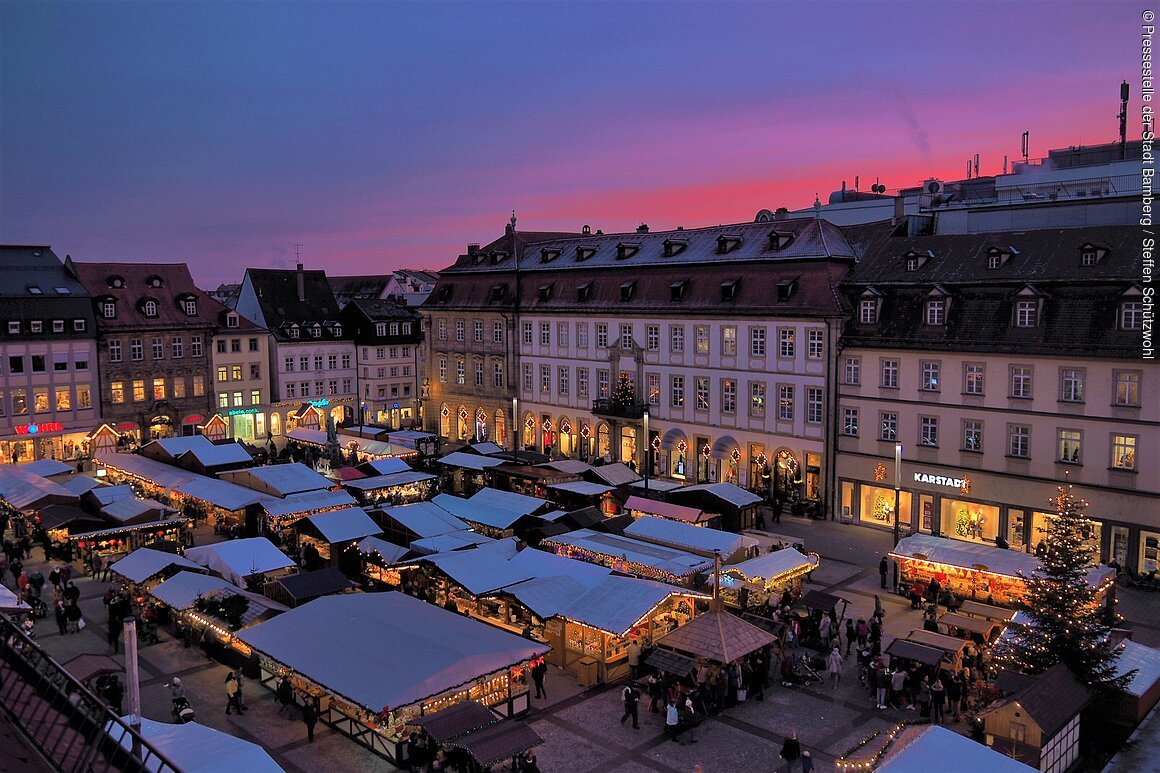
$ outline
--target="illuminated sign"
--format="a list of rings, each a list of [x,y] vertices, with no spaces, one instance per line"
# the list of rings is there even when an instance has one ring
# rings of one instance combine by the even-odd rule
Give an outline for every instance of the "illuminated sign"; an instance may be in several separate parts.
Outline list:
[[[913,480],[916,482],[947,487],[962,490],[966,484],[969,488],[969,484],[964,479],[955,477],[919,472],[913,472]]]
[[[313,400],[309,401],[309,405],[316,408],[329,406],[330,402],[328,398],[321,398],[323,399]]]
[[[14,428],[16,433],[21,435],[26,434],[33,435],[46,432],[62,431],[64,428],[60,422],[44,422],[38,424],[34,423],[26,425],[19,425]]]
[[[116,425],[116,429],[122,431],[129,431],[137,429],[137,424],[134,422],[121,422]]]
[[[244,408],[232,409],[228,411],[228,416],[234,416],[256,414],[260,413],[260,408],[256,407],[249,408]]]

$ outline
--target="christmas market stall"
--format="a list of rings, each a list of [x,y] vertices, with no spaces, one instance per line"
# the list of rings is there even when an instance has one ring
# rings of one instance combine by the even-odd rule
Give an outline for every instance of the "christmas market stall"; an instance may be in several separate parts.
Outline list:
[[[265,582],[282,575],[297,567],[293,561],[264,537],[232,540],[191,548],[185,551],[185,557],[194,562],[209,569],[213,573],[240,587],[246,587],[248,582],[252,582],[254,589],[260,591]]]
[[[424,597],[440,606],[471,614],[477,610],[477,600],[479,595],[528,578],[528,574],[520,572],[508,562],[517,552],[517,542],[513,537],[465,549],[425,555],[394,566],[398,574],[400,585],[407,584],[412,593]]]
[[[439,441],[438,435],[426,432],[411,430],[395,430],[388,433],[387,438],[392,445],[417,451],[422,456],[430,456],[437,452]]]
[[[364,537],[381,535],[381,529],[360,507],[350,507],[308,516],[297,521],[293,527],[297,533],[299,550],[306,568],[313,569],[325,566],[337,566],[353,576],[359,569],[356,553],[345,553],[345,548]],[[340,560],[344,556],[346,565],[340,565]]]
[[[372,477],[380,475],[387,475],[402,472],[411,471],[411,467],[405,460],[398,458],[385,458],[369,460],[358,465],[356,469],[363,473],[365,477]]]
[[[313,490],[287,496],[281,499],[270,497],[265,498],[259,503],[262,510],[261,516],[263,533],[276,539],[280,544],[289,544],[295,522],[306,516],[347,508],[356,504],[354,497],[344,491]]]
[[[416,540],[471,529],[468,524],[445,509],[435,502],[421,502],[402,506],[382,508],[372,512],[372,517],[380,524],[386,539],[400,545],[410,545]]]
[[[306,465],[295,462],[220,473],[219,478],[271,496],[285,497],[302,492],[333,489],[335,484]]]
[[[107,561],[132,552],[139,548],[162,544],[184,545],[189,543],[195,525],[193,519],[185,518],[174,519],[127,525],[114,526],[81,533],[69,533],[67,541],[78,554],[89,559],[94,552]]]
[[[504,460],[462,451],[453,451],[437,460],[443,469],[442,475],[443,481],[441,488],[459,494],[469,494],[484,488],[488,483],[487,471],[504,463]]]
[[[699,508],[706,512],[720,514],[720,523],[713,525],[724,530],[738,532],[756,527],[758,510],[764,501],[761,496],[728,482],[715,483],[686,486],[673,490],[666,495],[669,502]]]
[[[926,647],[942,651],[943,655],[941,666],[953,672],[958,671],[962,668],[964,651],[969,643],[965,640],[960,638],[922,629],[916,629],[909,632],[906,637],[907,640]]]
[[[1015,606],[1026,596],[1027,579],[1038,572],[1039,560],[1036,556],[1021,552],[920,534],[904,537],[890,554],[898,563],[899,570],[900,592],[908,592],[912,583],[918,581],[928,586],[932,578],[937,579],[944,590],[949,590],[962,599],[981,600],[990,605]],[[1101,565],[1088,570],[1088,582],[1095,591],[1099,603],[1112,603],[1113,596],[1109,591],[1115,582],[1115,570]]]
[[[437,493],[437,477],[431,474],[415,471],[405,471],[383,475],[379,475],[346,481],[342,484],[344,489],[351,494],[363,505],[372,506],[380,504],[401,505],[428,500]]]
[[[410,550],[419,555],[428,555],[465,549],[499,541],[469,529],[456,531],[415,540],[410,543]]]
[[[412,553],[409,548],[400,546],[377,537],[371,536],[363,539],[354,547],[362,561],[362,576],[375,586],[386,586],[397,589],[401,583],[398,571],[391,566]]]
[[[440,494],[431,501],[462,520],[479,533],[498,539],[514,536],[522,536],[523,527],[535,526],[531,518],[557,508],[549,501],[512,492],[483,488],[467,499],[447,494]]]
[[[189,773],[209,773],[213,771],[244,771],[248,773],[282,773],[282,769],[261,745],[196,722],[172,724],[141,717],[138,731],[151,747],[159,752],[179,770]],[[131,748],[132,738],[126,734],[121,737],[121,745]],[[120,735],[119,731],[110,720],[107,728],[111,735]],[[128,724],[131,718],[127,716],[122,719]]]
[[[757,539],[749,536],[662,518],[645,516],[637,519],[624,530],[624,535],[639,540],[682,550],[711,558],[720,553],[722,563],[727,564],[740,562],[754,556],[760,543]]]
[[[317,702],[319,720],[399,766],[406,766],[406,741],[417,720],[463,701],[475,700],[507,717],[523,713],[529,708],[529,662],[546,654],[548,647],[431,605],[401,593],[328,595],[237,634],[256,654],[263,682],[271,687],[285,674],[297,690]],[[393,653],[393,667],[370,667],[383,661],[384,653]],[[344,657],[335,657],[333,642],[343,642]]]
[[[964,772],[975,771],[990,773],[1034,773],[1037,769],[1006,756],[952,730],[936,725],[913,727],[897,724],[885,736],[879,730],[869,736],[864,753],[862,743],[837,760],[835,767],[841,773],[859,770],[881,773],[914,773],[918,771]],[[948,761],[954,760],[954,767],[948,767]]]
[[[179,555],[149,548],[139,548],[112,565],[110,570],[113,575],[120,578],[139,592],[147,591],[156,585],[179,571],[191,571],[195,573],[206,573],[207,569]]]
[[[573,510],[589,507],[598,508],[603,514],[616,514],[619,510],[619,503],[613,495],[615,488],[606,484],[593,483],[588,481],[578,480],[564,483],[552,483],[546,487],[546,494],[567,510]]]
[[[787,591],[795,598],[800,597],[806,577],[819,566],[821,558],[815,553],[805,554],[793,548],[785,548],[736,564],[722,567],[720,595],[727,605],[741,609],[768,604],[771,598],[776,602]]]
[[[543,739],[526,723],[505,720],[503,716],[475,701],[466,701],[448,707],[429,715],[418,718],[415,722],[435,743],[447,751],[462,750],[480,768],[485,770],[509,760],[543,743]]]
[[[673,503],[645,498],[640,496],[633,495],[628,497],[624,505],[624,510],[629,513],[635,518],[652,517],[671,520],[688,524],[715,527],[720,525],[720,518],[715,514],[707,514],[698,508],[679,505]]]
[[[995,641],[1004,629],[1004,624],[994,621],[969,616],[952,612],[947,612],[940,615],[937,620],[937,624],[941,633],[961,638],[970,638],[980,644],[990,644]]]
[[[78,495],[59,484],[36,474],[22,470],[17,467],[0,465],[0,509],[9,516],[15,536],[20,537],[31,533],[31,525],[25,520],[37,509],[53,504],[77,504],[79,500]]]
[[[586,528],[546,538],[540,542],[541,549],[550,550],[559,555],[605,566],[615,571],[688,588],[695,587],[697,575],[712,569],[714,560],[703,556],[614,534],[601,533]]]
[[[328,567],[322,569],[285,575],[266,583],[263,591],[265,596],[291,608],[295,608],[323,596],[347,592],[354,588],[355,584],[350,580],[336,567]]]
[[[753,652],[777,641],[778,637],[772,633],[748,622],[729,612],[712,609],[656,640],[657,650],[666,650],[694,658],[701,658],[723,665],[735,662]]]
[[[994,621],[1006,624],[1012,621],[1016,613],[1014,609],[994,606],[975,601],[962,601],[957,612],[961,614],[981,619]]]

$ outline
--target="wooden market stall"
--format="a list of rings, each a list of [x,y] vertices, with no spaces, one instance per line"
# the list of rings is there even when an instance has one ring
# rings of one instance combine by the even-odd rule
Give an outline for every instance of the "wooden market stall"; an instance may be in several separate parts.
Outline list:
[[[430,500],[437,492],[437,476],[428,473],[407,470],[407,471],[348,480],[342,483],[343,488],[357,499],[361,505],[372,506],[383,504],[397,506]]]
[[[787,590],[795,598],[800,598],[806,577],[820,565],[820,556],[815,553],[805,554],[793,548],[786,548],[735,564],[722,567],[720,594],[725,603],[734,608],[744,609],[768,604],[771,598],[776,603]]]
[[[118,561],[111,566],[111,573],[125,582],[136,592],[146,592],[180,571],[191,571],[195,573],[208,573],[205,568],[179,555],[149,548],[139,548]]]
[[[165,543],[177,545],[189,544],[195,525],[193,519],[185,518],[175,518],[169,520],[127,525],[118,525],[92,531],[68,534],[67,540],[80,555],[88,556],[95,551],[108,560],[130,553],[140,548]]]
[[[685,587],[694,587],[697,581],[696,576],[713,568],[713,560],[704,556],[619,535],[599,532],[588,529],[581,529],[563,534],[547,537],[541,541],[540,547],[563,556],[601,565],[622,573]]]
[[[294,526],[298,539],[299,551],[306,563],[306,568],[337,567],[352,575],[358,571],[357,554],[345,552],[345,548],[365,537],[381,535],[381,529],[360,507],[350,507],[328,512],[311,515],[297,521]],[[321,562],[321,566],[313,566],[305,559],[311,546]]]
[[[719,553],[723,564],[734,564],[757,556],[759,541],[754,537],[657,517],[639,517],[624,530],[624,535],[634,539],[684,550],[691,553],[711,558]]]
[[[723,530],[738,532],[756,527],[758,509],[765,502],[761,496],[728,482],[720,482],[680,487],[666,494],[667,501],[682,505],[696,507],[708,513],[719,514],[720,522],[712,525]]]

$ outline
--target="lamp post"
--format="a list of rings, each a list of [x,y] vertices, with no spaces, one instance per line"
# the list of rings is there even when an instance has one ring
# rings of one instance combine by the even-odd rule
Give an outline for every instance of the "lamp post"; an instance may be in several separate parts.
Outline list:
[[[649,487],[648,483],[651,464],[651,441],[649,428],[650,416],[648,408],[646,406],[643,411],[643,429],[645,449],[644,460],[644,489],[647,491]]]
[[[893,541],[896,547],[900,540],[900,517],[899,513],[900,501],[901,465],[902,447],[902,443],[895,443],[895,493],[894,510]]]
[[[514,396],[512,400],[513,456],[513,462],[518,463],[518,455],[520,436],[522,429],[518,420],[518,396]]]

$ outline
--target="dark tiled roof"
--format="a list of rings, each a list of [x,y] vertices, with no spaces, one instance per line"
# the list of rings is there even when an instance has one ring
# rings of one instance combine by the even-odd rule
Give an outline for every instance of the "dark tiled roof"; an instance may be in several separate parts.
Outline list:
[[[1057,664],[1038,676],[1031,685],[1017,693],[1012,697],[1039,724],[1046,740],[1051,737],[1086,706],[1092,697],[1087,688],[1079,682],[1065,665]]]
[[[700,657],[704,657],[719,663],[730,663],[775,641],[776,637],[728,612],[711,612],[699,616],[657,640],[657,645]]]
[[[358,275],[354,276],[328,276],[327,280],[337,301],[342,308],[351,301],[357,299],[374,299],[382,296],[390,279],[389,275]]]
[[[364,313],[367,318],[373,321],[387,321],[391,320],[414,321],[419,320],[419,313],[414,309],[401,305],[393,300],[383,299],[356,299],[351,301],[352,305]]]
[[[247,275],[252,284],[268,328],[279,340],[299,340],[306,342],[313,340],[332,340],[343,337],[333,335],[333,324],[338,321],[339,307],[323,270],[303,270],[304,300],[299,300],[297,270],[248,268]],[[312,339],[304,330],[299,339],[291,339],[287,332],[289,326],[296,323],[302,328],[317,323],[323,327],[322,339]]]
[[[82,284],[67,273],[62,262],[49,246],[25,245],[0,245],[0,268],[3,272],[4,280],[0,285],[0,298],[28,298],[39,300],[66,297],[86,297],[88,293]],[[38,288],[41,292],[36,294],[29,286]],[[66,289],[65,293],[58,292],[57,288]]]
[[[221,305],[195,286],[186,263],[87,263],[73,262],[72,267],[94,301],[111,298],[117,301],[117,317],[109,320],[97,313],[96,322],[99,329],[111,331],[134,329],[158,329],[208,327],[215,325]],[[187,315],[181,304],[182,300],[191,297],[197,301],[197,315]],[[157,317],[146,317],[142,307],[147,298],[157,302]],[[149,283],[160,279],[160,286],[156,287]]]
[[[289,594],[299,603],[322,596],[341,592],[353,587],[353,583],[336,567],[330,567],[321,570],[299,573],[282,577],[278,581]]]

